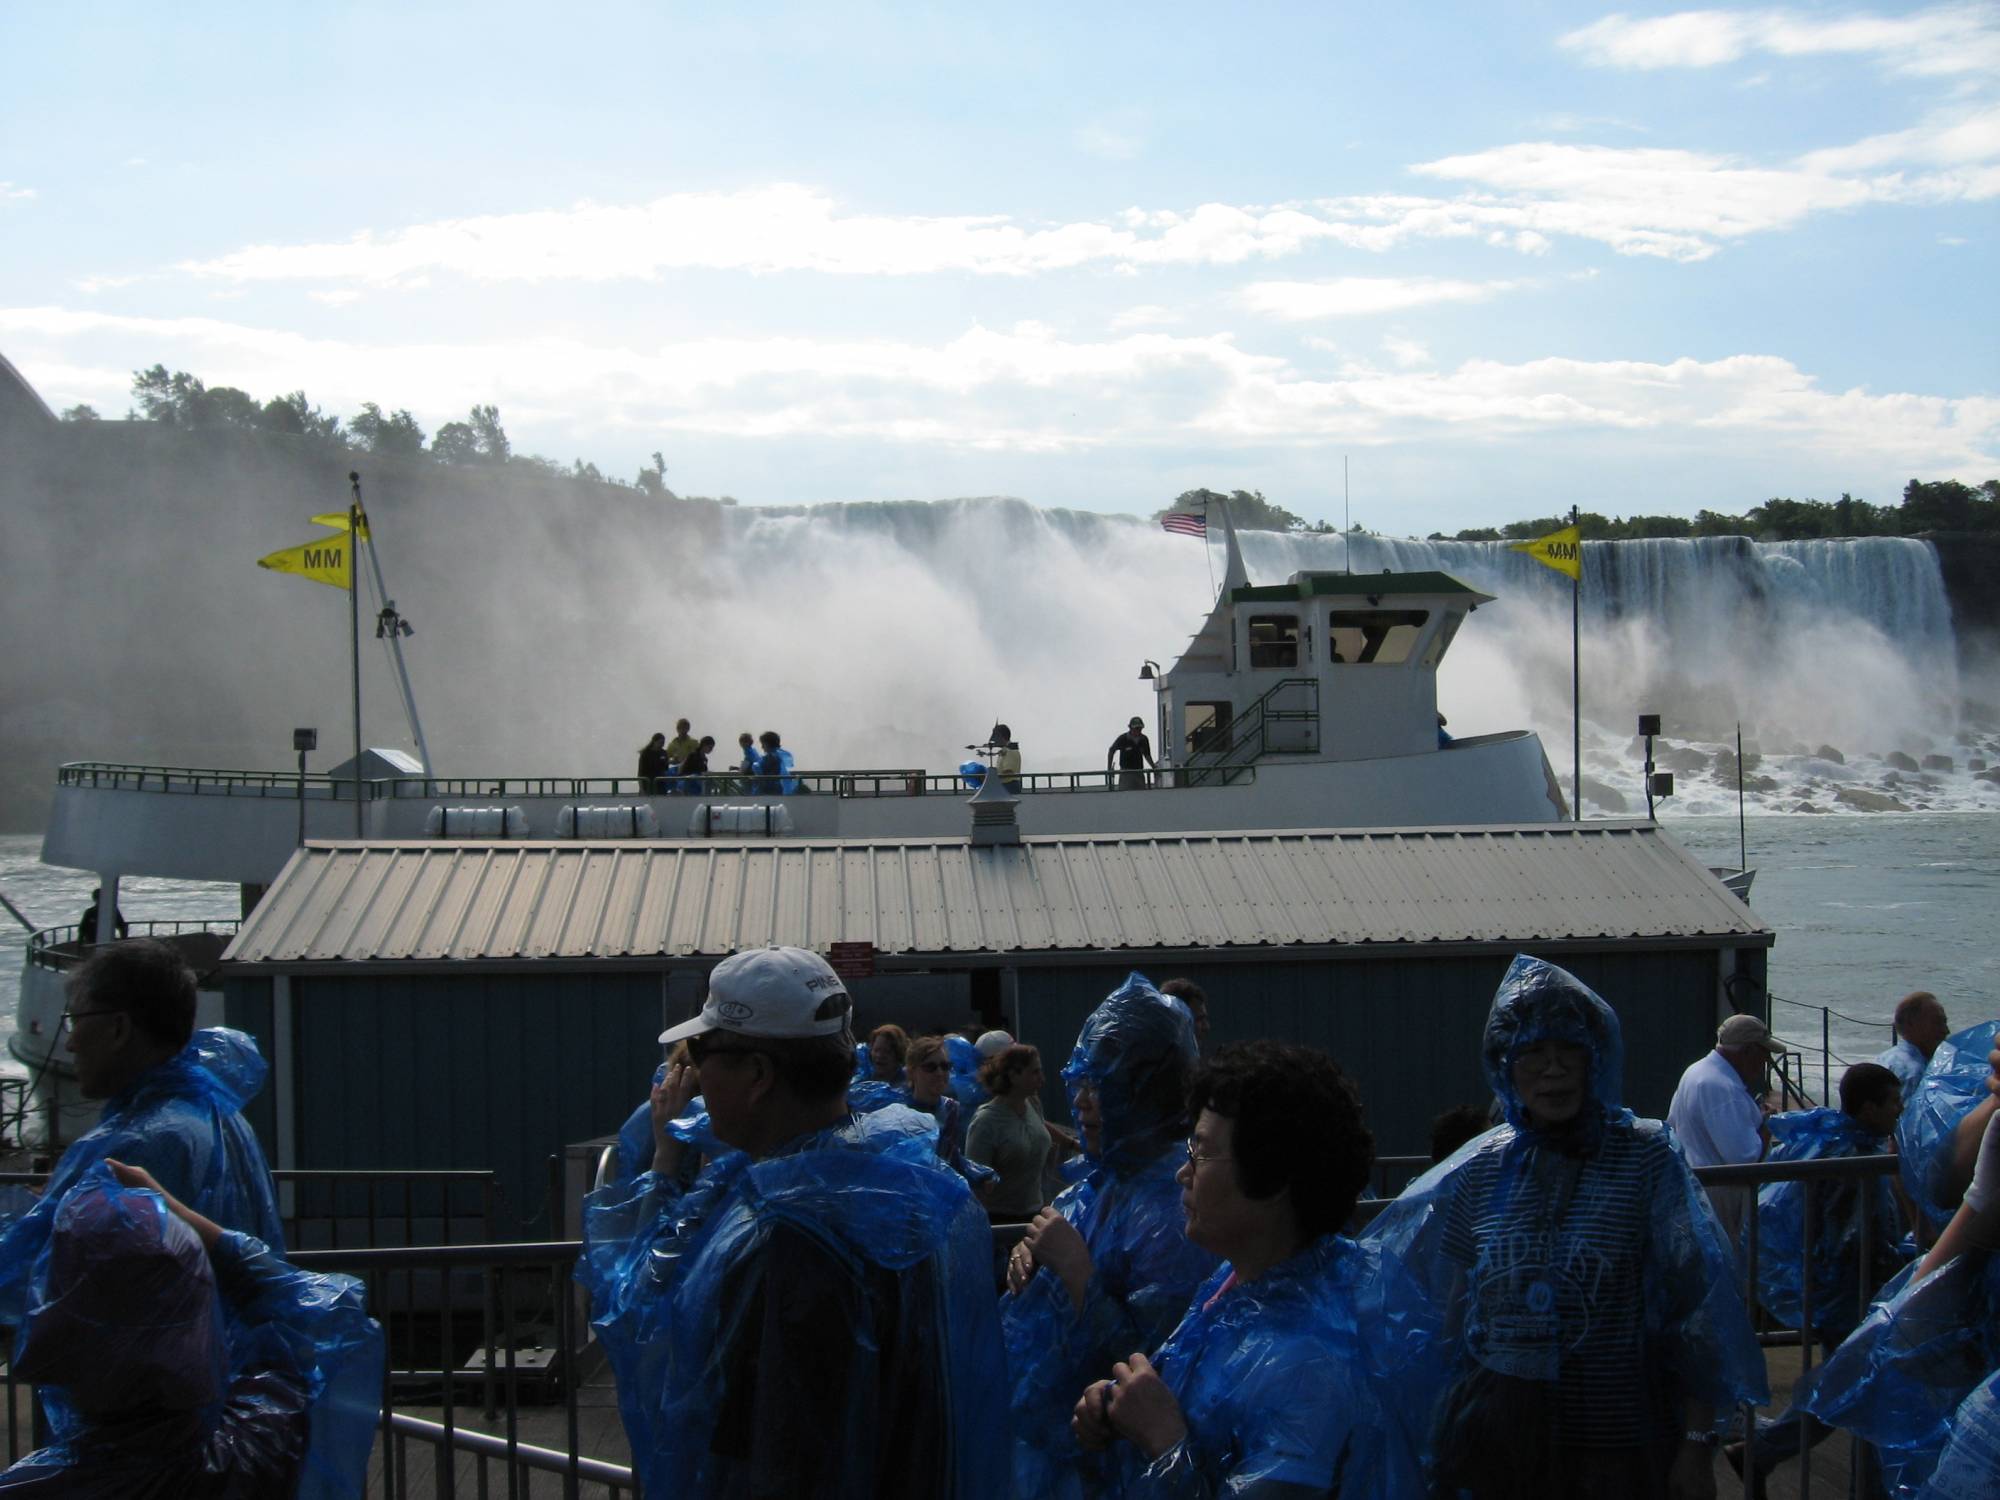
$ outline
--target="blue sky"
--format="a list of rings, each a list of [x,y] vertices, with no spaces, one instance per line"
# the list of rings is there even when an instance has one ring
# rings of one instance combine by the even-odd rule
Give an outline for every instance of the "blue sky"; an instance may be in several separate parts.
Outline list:
[[[1612,513],[1744,509],[1773,494],[1894,500],[1906,478],[2000,475],[2000,368],[1994,246],[2000,179],[2000,4],[1626,9],[1567,4],[898,6],[198,6],[189,20],[149,7],[0,5],[0,347],[53,403],[125,411],[131,370],[157,361],[265,396],[301,387],[328,411],[410,408],[427,430],[491,400],[520,450],[630,475],[658,448],[674,489],[772,503],[1012,493],[1044,505],[1147,512],[1191,485],[1256,488],[1305,516],[1340,521],[1342,456],[1351,462],[1354,519],[1381,531],[1424,535],[1579,505]]]

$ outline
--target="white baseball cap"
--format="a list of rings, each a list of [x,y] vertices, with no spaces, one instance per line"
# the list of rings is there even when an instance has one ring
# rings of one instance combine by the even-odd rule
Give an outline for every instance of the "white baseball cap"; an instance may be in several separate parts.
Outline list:
[[[851,1000],[842,981],[820,955],[797,947],[773,946],[736,953],[718,964],[710,974],[707,998],[699,1015],[660,1034],[663,1045],[718,1029],[764,1038],[801,1038],[836,1035],[848,1025]],[[827,1004],[837,995],[842,1004]]]
[[[993,1056],[1014,1044],[1014,1037],[1004,1030],[990,1030],[980,1035],[975,1044],[976,1051],[984,1058]]]

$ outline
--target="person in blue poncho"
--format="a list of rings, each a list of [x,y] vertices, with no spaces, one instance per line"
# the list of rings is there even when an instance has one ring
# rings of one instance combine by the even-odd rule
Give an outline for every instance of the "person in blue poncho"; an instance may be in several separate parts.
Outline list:
[[[898,1104],[856,1115],[846,1099],[853,1054],[849,996],[824,959],[794,947],[738,953],[715,967],[700,1016],[663,1034],[663,1043],[687,1039],[692,1063],[671,1069],[654,1091],[655,1153],[651,1171],[590,1195],[577,1277],[592,1295],[593,1325],[610,1358],[636,1470],[647,1493],[685,1500],[740,1496],[980,1498],[1007,1494],[1006,1406],[987,1221],[961,1178],[936,1159],[934,1120]],[[683,1147],[665,1129],[699,1089],[724,1152],[683,1192],[672,1181]]]
[[[1757,1193],[1758,1301],[1773,1319],[1787,1327],[1807,1328],[1829,1356],[1861,1320],[1868,1299],[1899,1267],[1900,1216],[1887,1178],[1822,1182],[1812,1190],[1810,1314],[1800,1272],[1805,1263],[1807,1192],[1802,1180],[1765,1183]],[[1840,1107],[1780,1113],[1767,1120],[1772,1143],[1766,1160],[1780,1162],[1884,1153],[1902,1107],[1900,1080],[1887,1066],[1861,1062],[1846,1069],[1839,1082]],[[1757,1486],[1777,1463],[1821,1442],[1831,1429],[1790,1409],[1760,1424],[1750,1450]],[[1745,1455],[1742,1444],[1729,1444],[1724,1455],[1740,1473]],[[1869,1267],[1866,1284],[1861,1277],[1864,1253]],[[1866,1480],[1862,1493],[1873,1493],[1873,1480]]]
[[[1766,1399],[1764,1363],[1737,1282],[1730,1248],[1667,1126],[1635,1117],[1621,1105],[1622,1039],[1616,1015],[1596,994],[1560,967],[1517,955],[1495,994],[1482,1043],[1488,1078],[1507,1120],[1423,1175],[1378,1217],[1366,1238],[1385,1259],[1428,1281],[1432,1304],[1452,1311],[1441,1388],[1409,1390],[1405,1406],[1430,1413],[1427,1463],[1433,1495],[1490,1498],[1712,1495],[1717,1422],[1741,1399]]]
[[[274,1190],[260,1145],[239,1110],[263,1085],[267,1068],[249,1036],[222,1027],[193,1032],[197,990],[193,973],[170,947],[149,939],[134,939],[100,949],[70,977],[64,1028],[79,1087],[85,1097],[105,1101],[99,1123],[67,1148],[37,1205],[0,1232],[0,1324],[17,1323],[29,1294],[33,1267],[64,1197],[94,1164],[111,1156],[146,1170],[185,1204],[228,1228],[251,1234],[280,1254],[285,1243]]]
[[[1354,1086],[1325,1054],[1295,1045],[1258,1042],[1225,1046],[1197,1077],[1192,1090],[1193,1136],[1179,1174],[1187,1237],[1225,1260],[1196,1293],[1178,1326],[1151,1357],[1134,1351],[1076,1402],[1071,1422],[1085,1449],[1109,1449],[1110,1493],[1149,1500],[1210,1500],[1215,1497],[1409,1497],[1420,1489],[1415,1442],[1386,1401],[1377,1374],[1416,1354],[1434,1324],[1415,1284],[1339,1233],[1368,1179],[1374,1148]]]
[[[1921,1263],[1895,1284],[1817,1374],[1805,1404],[1818,1420],[1853,1431],[1876,1446],[1888,1492],[1896,1500],[1987,1500],[2000,1491],[2000,1253],[2000,1126],[2000,1115],[1990,1114],[1975,1148],[1972,1178],[1946,1227]],[[2000,1046],[1989,1046],[1982,1089],[2000,1099]]]
[[[295,1496],[360,1498],[378,1418],[383,1358],[381,1329],[367,1316],[359,1283],[349,1277],[298,1272],[252,1236],[228,1231],[178,1202],[142,1170],[113,1161],[95,1163],[63,1198],[54,1216],[34,1299],[14,1349],[13,1373],[42,1387],[56,1440],[0,1473],[0,1494],[64,1496],[76,1500],[291,1500]]]
[[[1903,1182],[1919,1213],[1921,1239],[1927,1244],[1950,1220],[1971,1177],[1973,1162],[1986,1125],[2000,1108],[2000,1101],[1986,1088],[1988,1054],[2000,1041],[2000,1020],[1992,1020],[1961,1030],[1937,1046],[1913,1090],[1906,1093],[1904,1112],[1896,1133]]]
[[[1036,1217],[1009,1259],[1007,1293],[1002,1303],[1016,1444],[1015,1487],[1022,1496],[1078,1493],[1084,1482],[1069,1418],[1078,1391],[1133,1351],[1155,1349],[1179,1319],[1196,1287],[1216,1268],[1216,1253],[1182,1234],[1180,1171],[1186,1160],[1187,1090],[1198,1061],[1192,1014],[1135,972],[1086,1019],[1062,1074],[1083,1147],[1082,1176]]]

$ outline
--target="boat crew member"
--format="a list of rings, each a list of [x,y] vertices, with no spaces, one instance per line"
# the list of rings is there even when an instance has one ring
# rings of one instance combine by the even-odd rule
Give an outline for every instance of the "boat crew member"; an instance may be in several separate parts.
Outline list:
[[[801,949],[772,947],[735,954],[715,967],[701,1015],[663,1034],[662,1043],[688,1040],[692,1064],[672,1069],[654,1091],[654,1169],[588,1198],[578,1279],[592,1292],[593,1322],[617,1374],[621,1413],[645,1493],[694,1500],[743,1494],[980,1499],[1008,1494],[1005,1374],[991,1279],[990,1229],[962,1178],[936,1157],[936,1121],[899,1103],[856,1116],[846,1102],[854,1050],[849,994],[823,958]],[[699,1090],[716,1137],[728,1147],[685,1192],[673,1184],[682,1148],[665,1127]]]
[[[102,903],[103,892],[101,887],[93,890],[90,903],[79,918],[77,925],[77,943],[84,946],[94,945],[97,941],[99,909]],[[129,934],[130,928],[121,911],[114,906],[112,914],[113,931],[117,939],[125,939]]]
[[[1930,1058],[1951,1032],[1945,1008],[1933,993],[1920,990],[1907,995],[1895,1006],[1894,1021],[1897,1038],[1895,1043],[1872,1060],[1897,1075],[1906,1097],[1913,1091]]]
[[[1111,770],[1114,757],[1119,769],[1117,785],[1119,789],[1140,789],[1148,785],[1144,768],[1153,768],[1155,762],[1142,718],[1135,716],[1129,720],[1126,731],[1112,742],[1107,752],[1107,773]]]

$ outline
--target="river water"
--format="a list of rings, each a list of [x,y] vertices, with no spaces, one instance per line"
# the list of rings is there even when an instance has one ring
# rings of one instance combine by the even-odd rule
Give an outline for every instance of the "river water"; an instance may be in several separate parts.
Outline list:
[[[1937,992],[1957,1028],[2000,1014],[2000,951],[1991,935],[2000,906],[2000,817],[1987,812],[1895,815],[1753,816],[1746,821],[1749,863],[1758,870],[1751,905],[1778,934],[1770,968],[1774,1030],[1806,1054],[1808,1074],[1818,1081],[1822,1007],[1828,1008],[1832,1068],[1871,1056],[1889,1041],[1888,1017],[1896,999],[1915,987]],[[0,836],[0,886],[39,926],[73,922],[90,899],[93,875],[40,864],[38,835]],[[121,908],[130,920],[231,917],[238,911],[238,892],[233,885],[136,877],[121,883]],[[1739,833],[1735,817],[1677,814],[1669,801],[1660,817],[1689,849],[1710,864],[1736,864]],[[10,918],[0,930],[0,1042],[11,1033],[25,934]]]

